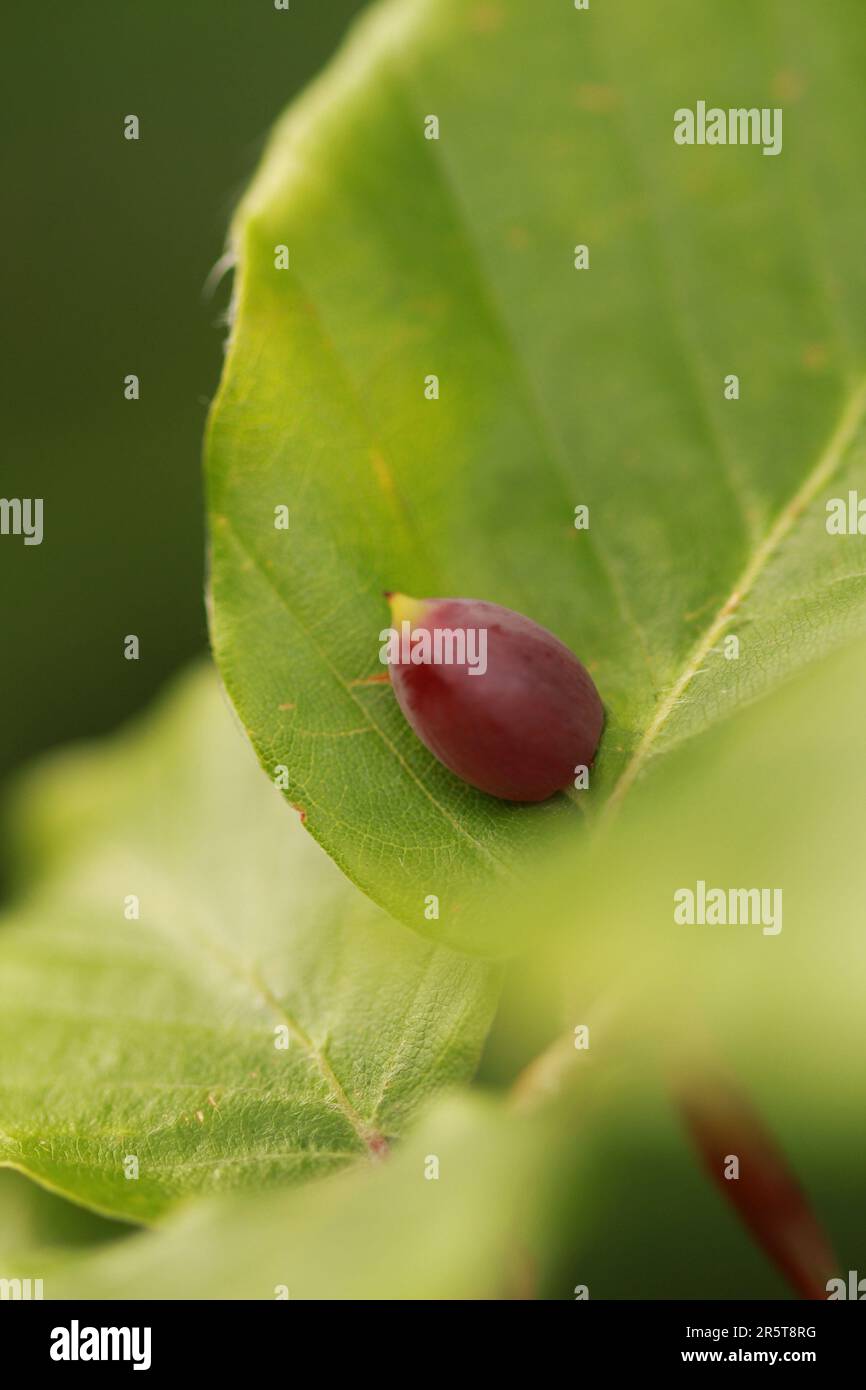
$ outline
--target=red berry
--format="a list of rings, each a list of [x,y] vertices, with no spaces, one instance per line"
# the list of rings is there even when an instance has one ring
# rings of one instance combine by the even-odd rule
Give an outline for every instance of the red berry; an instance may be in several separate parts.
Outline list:
[[[386,653],[396,698],[410,726],[426,746],[446,767],[476,788],[505,800],[539,802],[572,784],[577,766],[592,764],[604,721],[603,707],[591,677],[570,650],[551,633],[524,616],[496,604],[470,599],[433,599],[417,601],[400,594],[390,594],[394,634]]]

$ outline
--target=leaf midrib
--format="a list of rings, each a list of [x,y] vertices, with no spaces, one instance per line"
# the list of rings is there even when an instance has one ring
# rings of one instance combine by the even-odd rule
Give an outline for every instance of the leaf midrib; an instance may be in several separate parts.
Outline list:
[[[813,468],[782,510],[746,564],[734,585],[703,634],[692,648],[681,672],[657,707],[654,715],[608,798],[600,818],[600,824],[609,824],[647,763],[653,756],[662,731],[707,657],[744,601],[749,597],[757,582],[822,487],[828,483],[836,473],[866,416],[866,377],[848,400],[824,449]]]

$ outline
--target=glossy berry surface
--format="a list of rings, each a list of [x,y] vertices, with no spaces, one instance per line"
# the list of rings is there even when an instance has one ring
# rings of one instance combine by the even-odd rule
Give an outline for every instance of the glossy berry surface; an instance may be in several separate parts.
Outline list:
[[[390,597],[393,630],[409,632],[416,647],[426,640],[433,652],[435,635],[463,631],[469,643],[466,655],[475,657],[474,672],[470,661],[413,661],[405,643],[396,660],[389,660],[391,682],[401,710],[417,736],[446,767],[472,786],[499,798],[521,802],[539,802],[574,784],[575,767],[592,764],[605,719],[602,704],[591,677],[576,656],[550,632],[517,612],[485,601],[447,598],[416,601],[394,593]],[[478,659],[482,631],[486,636],[486,670]],[[440,637],[441,649],[447,651],[448,637]]]

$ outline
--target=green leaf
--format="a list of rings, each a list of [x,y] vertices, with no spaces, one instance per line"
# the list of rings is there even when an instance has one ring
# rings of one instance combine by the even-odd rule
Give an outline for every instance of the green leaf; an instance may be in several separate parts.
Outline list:
[[[658,755],[713,725],[866,627],[865,540],[827,535],[824,502],[866,482],[866,197],[859,75],[866,60],[866,29],[856,0],[837,0],[827,12],[806,0],[738,0],[724,7],[625,0],[584,10],[519,1],[397,0],[375,8],[333,67],[280,123],[231,231],[238,266],[234,328],[207,444],[212,557],[213,643],[227,686],[267,770],[284,763],[311,832],[361,888],[415,928],[469,948],[501,946],[498,922],[484,924],[480,906],[560,825],[580,836],[581,812],[563,796],[541,807],[510,806],[473,791],[439,765],[408,729],[386,685],[363,683],[378,671],[378,634],[389,622],[381,590],[480,597],[510,605],[553,629],[590,666],[606,704],[608,723],[586,808],[619,802]],[[782,154],[766,158],[758,146],[675,145],[674,111],[698,101],[784,110]],[[590,529],[574,530],[575,505],[590,507]],[[740,637],[740,660],[725,659],[724,635]],[[574,269],[575,245],[590,247],[590,269]],[[439,116],[440,140],[423,138],[427,114]],[[440,895],[440,919],[424,918],[427,894]],[[427,375],[440,376],[440,400],[424,398]],[[740,377],[740,399],[724,399],[727,375]],[[274,528],[277,506],[290,508],[289,530]],[[275,247],[288,247],[289,269],[275,269]]]
[[[210,671],[194,674],[143,724],[103,745],[53,758],[31,777],[15,809],[28,878],[39,884],[0,925],[0,1163],[18,1167],[45,1185],[109,1215],[149,1221],[189,1194],[289,1184],[382,1154],[422,1101],[441,1086],[465,1080],[473,1071],[495,1003],[498,975],[488,967],[418,940],[356,893],[301,828],[258,770]],[[137,1180],[124,1175],[128,1155],[139,1161]]]
[[[106,1298],[354,1300],[459,1299],[532,1296],[532,1280],[539,1272],[538,1261],[559,1242],[550,1222],[551,1203],[567,1147],[550,1122],[519,1118],[491,1100],[458,1095],[439,1102],[386,1164],[326,1179],[302,1190],[203,1201],[169,1219],[159,1231],[136,1234],[109,1251],[43,1264],[46,1298]],[[438,1177],[433,1177],[431,1158],[438,1159]]]

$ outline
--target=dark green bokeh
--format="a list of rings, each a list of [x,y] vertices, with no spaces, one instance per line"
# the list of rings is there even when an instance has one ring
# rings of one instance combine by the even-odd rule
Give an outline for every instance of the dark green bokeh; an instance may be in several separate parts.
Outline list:
[[[48,4],[13,7],[6,18],[4,220],[7,248],[3,261],[7,354],[0,496],[45,498],[44,544],[25,548],[22,538],[0,537],[3,679],[0,691],[0,775],[44,747],[108,729],[146,702],[168,674],[206,644],[200,450],[206,410],[220,373],[226,288],[206,303],[202,286],[222,251],[232,206],[255,166],[269,127],[286,103],[328,59],[363,0],[292,0],[289,12],[275,10],[273,0],[151,0],[145,5],[126,0],[49,0]],[[123,378],[129,372],[141,376],[141,401],[124,401]],[[141,661],[123,659],[123,637],[130,632],[141,637]],[[123,117],[132,112],[142,121],[138,144],[123,139]]]

